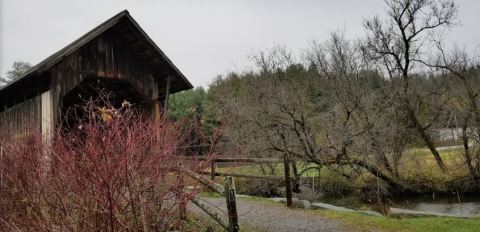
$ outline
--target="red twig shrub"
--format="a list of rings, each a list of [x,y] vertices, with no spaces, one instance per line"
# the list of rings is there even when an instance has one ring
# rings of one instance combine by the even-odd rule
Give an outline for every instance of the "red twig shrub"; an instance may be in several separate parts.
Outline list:
[[[180,125],[171,122],[165,118],[151,120],[127,106],[116,110],[106,103],[90,102],[83,107],[84,113],[82,118],[77,118],[77,123],[67,131],[59,130],[51,141],[44,141],[39,133],[35,132],[14,140],[7,136],[0,139],[3,154],[0,158],[0,230],[97,231],[158,231],[169,230],[177,221],[179,203],[175,193],[181,193],[180,187],[183,179],[175,169],[179,161],[179,147],[186,147],[184,135],[186,130]],[[188,163],[190,169],[202,169],[201,163]],[[206,157],[212,157],[213,153],[210,149]]]

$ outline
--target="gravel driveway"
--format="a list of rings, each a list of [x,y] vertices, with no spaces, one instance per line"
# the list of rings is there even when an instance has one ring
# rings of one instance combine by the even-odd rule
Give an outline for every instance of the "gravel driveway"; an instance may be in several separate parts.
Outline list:
[[[289,209],[280,204],[247,200],[241,198],[237,198],[237,209],[239,216],[240,225],[245,224],[251,227],[265,231],[282,232],[302,231],[307,232],[330,232],[345,231],[345,230],[341,223],[330,219],[326,219],[316,215],[311,214],[306,211],[294,209]],[[212,206],[217,207],[225,212],[226,210],[225,200],[222,198],[202,198]],[[203,213],[203,211],[191,203],[190,202],[189,209],[196,213]]]

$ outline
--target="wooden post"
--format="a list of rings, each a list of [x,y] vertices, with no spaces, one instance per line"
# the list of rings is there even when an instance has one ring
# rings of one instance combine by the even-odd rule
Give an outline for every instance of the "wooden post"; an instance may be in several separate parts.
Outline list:
[[[177,173],[178,192],[177,197],[178,204],[179,208],[179,216],[181,220],[183,220],[187,217],[185,217],[186,213],[186,207],[187,201],[185,197],[183,192],[184,186],[184,180],[183,175],[181,170],[180,169]]]
[[[165,114],[168,110],[168,104],[170,92],[171,79],[170,75],[167,76],[166,86],[165,97],[164,108],[164,112]]]
[[[312,176],[312,191],[315,191],[315,176]]]
[[[212,158],[211,165],[211,180],[214,181],[215,181],[215,175],[216,177],[215,172],[215,162]]]
[[[153,118],[155,121],[159,121],[161,116],[161,101],[160,103],[159,98],[158,83],[155,81],[153,81],[152,101],[152,114]]]
[[[3,167],[4,169],[3,162],[3,146],[0,146],[0,191],[4,190],[3,189],[3,171],[4,173]]]
[[[290,169],[288,155],[286,154],[284,154],[284,163],[285,181],[286,195],[287,201],[287,205],[288,207],[292,207],[292,192],[290,176]]]
[[[161,116],[161,109],[160,102],[157,100],[153,100],[153,116],[154,120],[158,122],[160,120]]]
[[[225,193],[227,209],[228,210],[229,226],[228,231],[231,232],[239,232],[238,215],[236,205],[236,196],[234,182],[232,177],[228,176],[225,179]]]
[[[54,120],[53,103],[53,99],[51,91],[47,91],[41,94],[41,130],[43,141],[50,145],[52,141],[53,137],[54,127]],[[48,158],[50,157],[46,157],[44,158]]]

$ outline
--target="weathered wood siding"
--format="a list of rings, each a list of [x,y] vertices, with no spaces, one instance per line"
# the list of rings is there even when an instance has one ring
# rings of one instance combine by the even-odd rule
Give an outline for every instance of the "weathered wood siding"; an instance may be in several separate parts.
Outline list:
[[[61,113],[60,111],[63,97],[76,86],[86,78],[91,77],[119,79],[128,80],[136,90],[140,94],[146,99],[151,100],[156,92],[158,83],[154,80],[154,76],[158,76],[162,74],[155,73],[151,67],[136,54],[129,49],[130,45],[119,39],[115,39],[115,35],[107,32],[106,33],[88,43],[73,53],[67,56],[59,63],[54,66],[51,70],[52,80],[50,84],[50,89],[52,90],[54,113],[57,120]]]
[[[124,13],[121,20],[114,16],[115,25],[97,35],[94,30],[37,65],[35,70],[7,88],[0,91],[0,128],[6,127],[17,133],[27,132],[33,127],[40,129],[43,134],[48,134],[59,124],[67,107],[76,104],[76,94],[91,96],[95,95],[90,87],[94,88],[97,79],[109,80],[101,83],[115,91],[122,94],[119,98],[127,98],[136,102],[138,106],[153,112],[158,118],[161,107],[161,103],[171,91],[179,91],[190,88],[192,86],[147,36],[136,25],[128,15]]]
[[[2,129],[5,128],[10,132],[16,135],[19,134],[25,134],[34,130],[41,130],[41,117],[42,99],[40,95],[24,101],[0,113],[0,126]]]
[[[53,137],[54,129],[54,123],[55,121],[53,115],[53,106],[52,95],[52,91],[47,91],[41,94],[41,129],[42,137],[47,141],[51,141],[49,140]]]
[[[103,78],[120,79],[128,81],[142,97],[148,100],[152,100],[158,96],[158,82],[153,78],[163,74],[156,73],[140,56],[129,49],[130,45],[121,40],[115,38],[115,34],[111,33],[107,32],[91,41],[74,52],[65,57],[62,61],[53,66],[49,72],[50,78],[50,85],[51,103],[48,104],[51,109],[43,110],[43,116],[45,116],[45,112],[50,111],[54,119],[52,123],[58,123],[61,117],[62,101],[63,97],[79,84],[86,78],[90,77],[95,78]],[[40,95],[16,105],[0,113],[0,126],[6,125],[16,132],[24,132],[27,128],[27,123],[35,125],[41,129],[42,121],[42,97]]]

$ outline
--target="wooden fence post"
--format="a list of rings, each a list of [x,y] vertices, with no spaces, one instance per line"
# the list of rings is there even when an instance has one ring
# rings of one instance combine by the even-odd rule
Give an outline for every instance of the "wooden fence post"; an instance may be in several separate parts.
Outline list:
[[[183,176],[182,169],[179,169],[176,176],[178,185],[178,191],[177,198],[179,210],[179,216],[181,220],[183,220],[187,217],[185,217],[186,213],[186,208],[187,200],[185,196],[184,195],[183,188],[184,190],[184,180]]]
[[[211,180],[214,181],[215,181],[215,175],[216,177],[215,170],[216,172],[215,167],[215,161],[216,160],[212,159],[211,164]]]
[[[229,226],[228,231],[231,232],[239,232],[238,215],[236,205],[236,195],[234,183],[233,178],[229,176],[228,175],[225,179],[225,193],[227,209],[228,210]]]
[[[284,154],[284,165],[285,179],[286,195],[287,201],[287,205],[288,207],[292,207],[292,192],[290,176],[290,169],[288,155],[286,154]]]

